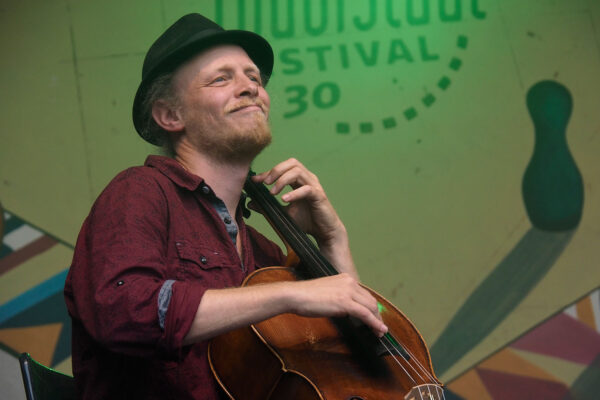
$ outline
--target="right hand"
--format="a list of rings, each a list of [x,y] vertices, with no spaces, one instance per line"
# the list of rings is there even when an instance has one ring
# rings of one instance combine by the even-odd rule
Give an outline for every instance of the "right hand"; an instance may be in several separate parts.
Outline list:
[[[379,338],[389,330],[383,322],[379,312],[377,300],[351,276],[345,272],[337,275],[305,281],[291,282],[294,289],[290,291],[291,301],[290,307],[294,313],[308,317],[340,317],[347,316],[357,318],[370,328]]]

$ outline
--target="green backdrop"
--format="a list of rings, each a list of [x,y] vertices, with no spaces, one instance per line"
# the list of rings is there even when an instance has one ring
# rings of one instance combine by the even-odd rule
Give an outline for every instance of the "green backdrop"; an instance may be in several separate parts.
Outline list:
[[[137,137],[130,120],[132,99],[140,79],[144,53],[160,32],[186,12],[200,12],[230,28],[252,29],[270,39],[275,51],[275,70],[268,88],[272,101],[273,144],[255,161],[254,170],[261,171],[291,156],[299,159],[318,175],[349,231],[353,250],[362,280],[392,301],[414,321],[431,347],[439,375],[448,381],[599,285],[600,155],[600,2],[593,0],[399,0],[395,1],[147,0],[26,0],[18,2],[3,1],[0,10],[1,85],[4,93],[0,113],[3,123],[0,146],[0,201],[6,211],[57,241],[58,245],[0,274],[0,307],[68,268],[77,233],[94,199],[116,173],[129,166],[142,164],[146,155],[157,150]],[[1,341],[16,351],[24,351],[28,344],[14,340],[15,326]],[[250,222],[268,233],[270,228],[254,215]],[[69,372],[68,357],[53,362]]]

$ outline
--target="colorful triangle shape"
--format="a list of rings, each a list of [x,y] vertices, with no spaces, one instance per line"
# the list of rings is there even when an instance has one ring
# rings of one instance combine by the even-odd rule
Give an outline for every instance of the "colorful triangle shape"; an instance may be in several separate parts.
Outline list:
[[[6,328],[0,330],[0,341],[6,345],[19,353],[24,352],[30,353],[32,357],[41,363],[47,366],[51,365],[55,349],[63,327],[63,323],[53,323],[44,325],[15,328]]]

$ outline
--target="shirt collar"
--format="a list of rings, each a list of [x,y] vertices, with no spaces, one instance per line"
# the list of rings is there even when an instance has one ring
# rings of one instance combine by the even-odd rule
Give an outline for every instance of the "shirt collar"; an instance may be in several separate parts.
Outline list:
[[[177,185],[191,191],[198,189],[201,185],[204,186],[204,179],[187,171],[180,163],[173,159],[168,157],[156,155],[149,155],[143,165],[150,167],[155,168],[162,173]],[[250,211],[246,206],[246,194],[242,192],[238,208],[241,209],[242,215],[247,219],[250,215]]]
[[[173,159],[168,157],[156,155],[151,155],[147,157],[144,165],[150,167],[155,168],[166,176],[177,185],[194,192],[204,181],[201,177],[191,173],[184,168],[180,163]]]

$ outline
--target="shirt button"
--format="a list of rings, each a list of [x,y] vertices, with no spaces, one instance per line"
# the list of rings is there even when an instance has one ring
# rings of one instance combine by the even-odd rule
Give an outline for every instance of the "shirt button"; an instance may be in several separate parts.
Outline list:
[[[201,189],[204,194],[209,194],[210,192],[210,188],[207,186],[202,186],[202,188]]]
[[[225,225],[226,224],[230,224],[232,222],[231,218],[227,216],[227,217],[224,218]]]
[[[125,282],[121,280],[117,282],[117,286],[122,286],[124,283]]]
[[[203,256],[202,256],[200,260],[202,264],[206,264],[207,262],[207,258]]]

